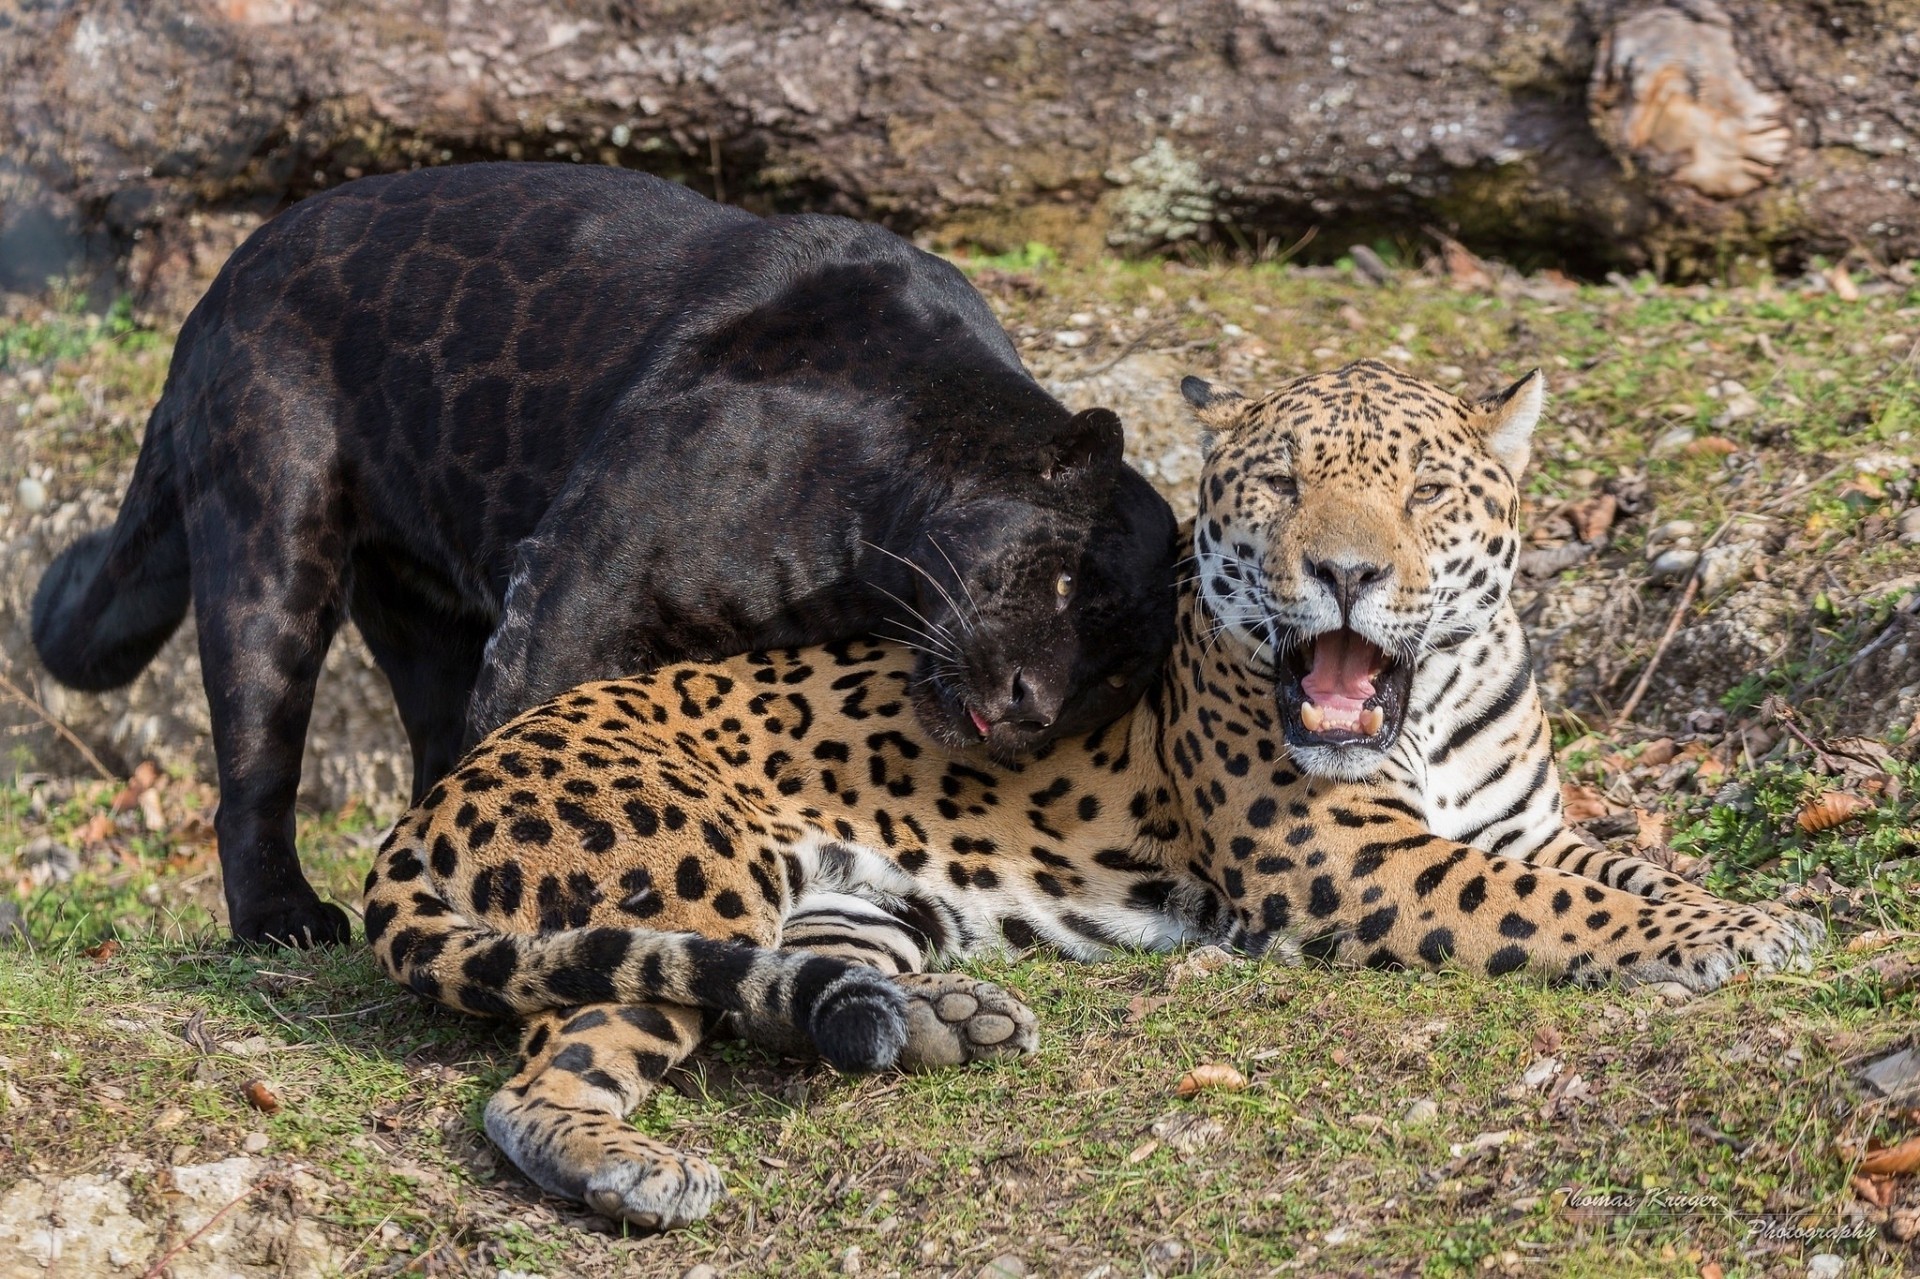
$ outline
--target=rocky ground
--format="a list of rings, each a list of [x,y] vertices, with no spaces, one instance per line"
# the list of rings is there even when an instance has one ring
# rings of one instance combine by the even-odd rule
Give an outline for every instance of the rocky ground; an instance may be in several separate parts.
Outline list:
[[[1688,1002],[1416,976],[1133,961],[1088,969],[1037,959],[991,971],[1029,994],[1046,1024],[1034,1063],[926,1079],[850,1081],[725,1047],[699,1056],[639,1121],[724,1161],[735,1196],[712,1223],[666,1240],[634,1240],[534,1194],[494,1159],[473,1121],[509,1050],[496,1034],[397,1000],[362,955],[244,957],[219,948],[208,747],[189,628],[133,688],[101,698],[66,694],[39,674],[25,639],[25,608],[40,569],[66,539],[109,518],[162,376],[176,318],[14,302],[0,325],[0,801],[0,926],[17,934],[0,972],[0,1259],[0,1274],[541,1273],[1144,1274],[1220,1273],[1897,1274],[1917,1268],[1919,1118],[1895,1053],[1915,1038],[1920,914],[1909,742],[1920,707],[1920,496],[1920,287],[1907,267],[1691,288],[1517,275],[1447,244],[1419,268],[1363,253],[1330,269],[1197,260],[1065,267],[1043,248],[967,264],[1046,383],[1072,405],[1111,404],[1128,424],[1131,457],[1186,511],[1199,456],[1175,387],[1189,371],[1254,392],[1296,373],[1370,355],[1474,394],[1542,366],[1556,394],[1529,486],[1522,602],[1556,729],[1572,813],[1595,838],[1637,848],[1736,896],[1790,894],[1834,921],[1837,945],[1815,970]],[[325,888],[347,903],[405,776],[400,735],[365,651],[348,640],[331,657],[309,746],[303,851]],[[1183,1071],[1231,1064],[1247,1086],[1177,1097]]]

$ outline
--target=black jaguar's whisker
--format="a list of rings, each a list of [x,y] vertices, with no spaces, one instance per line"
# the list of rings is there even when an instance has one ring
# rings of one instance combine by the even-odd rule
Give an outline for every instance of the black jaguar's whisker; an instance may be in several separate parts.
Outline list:
[[[940,554],[954,574],[955,580],[960,586],[972,609],[976,622],[982,619],[979,607],[964,576],[950,556],[930,532],[927,540]]]
[[[908,558],[862,538],[863,544],[893,559],[925,578],[935,589],[953,611],[954,617],[963,632],[971,630],[973,625],[967,618],[965,611],[947,588],[925,568]],[[918,612],[914,610],[916,616],[929,625],[944,630]],[[873,584],[897,601],[898,597]]]
[[[924,624],[929,630],[907,627],[905,623],[894,619],[894,623],[917,634],[943,651],[950,652],[957,657],[961,651],[959,641],[945,628],[925,617],[911,604],[876,584],[875,588],[897,604],[913,618]]]

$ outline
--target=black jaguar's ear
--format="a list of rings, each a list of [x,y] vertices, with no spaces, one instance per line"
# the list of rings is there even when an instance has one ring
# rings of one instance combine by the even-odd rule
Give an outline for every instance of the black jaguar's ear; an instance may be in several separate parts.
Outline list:
[[[1060,436],[1043,449],[1040,457],[1042,477],[1049,481],[1062,480],[1108,469],[1120,462],[1124,445],[1124,433],[1119,417],[1107,408],[1092,408],[1076,413]]]

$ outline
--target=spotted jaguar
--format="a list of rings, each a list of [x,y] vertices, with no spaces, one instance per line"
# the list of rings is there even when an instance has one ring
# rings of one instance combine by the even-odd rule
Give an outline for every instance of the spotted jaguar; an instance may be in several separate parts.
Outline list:
[[[1173,655],[1134,713],[1015,762],[940,744],[911,715],[917,655],[902,645],[860,640],[582,685],[492,733],[395,828],[367,882],[366,933],[393,980],[454,1010],[525,1022],[524,1064],[485,1108],[486,1131],[515,1164],[546,1189],[645,1228],[670,1228],[701,1217],[724,1190],[715,1165],[635,1131],[623,1118],[706,1035],[720,1028],[848,1070],[917,1069],[1027,1053],[1036,1045],[1036,1017],[1011,991],[940,967],[984,951],[1049,947],[1081,959],[1209,941],[1288,961],[1304,953],[1381,968],[1457,966],[1494,977],[1524,970],[1585,984],[1669,981],[1707,991],[1742,966],[1797,966],[1824,937],[1820,923],[1778,906],[1731,904],[1647,861],[1591,847],[1566,828],[1546,723],[1509,589],[1518,549],[1519,480],[1546,392],[1539,373],[1472,404],[1375,362],[1361,362],[1250,398],[1189,378],[1181,387],[1204,429],[1205,460]],[[953,640],[936,628],[920,638],[937,655]]]

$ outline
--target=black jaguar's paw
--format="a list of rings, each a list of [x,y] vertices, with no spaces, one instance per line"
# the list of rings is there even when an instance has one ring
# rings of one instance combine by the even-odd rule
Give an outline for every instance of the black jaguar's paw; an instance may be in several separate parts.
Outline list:
[[[884,975],[875,970],[856,967],[824,991],[813,1013],[809,1032],[822,1058],[837,1069],[850,1072],[872,1072],[894,1065],[908,1039],[907,1000],[904,992]]]
[[[243,914],[236,912],[231,916],[235,940],[243,944],[304,949],[320,946],[346,945],[352,940],[352,927],[348,915],[338,906],[310,897],[302,900],[275,904]]]

